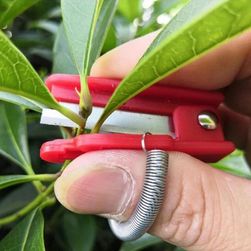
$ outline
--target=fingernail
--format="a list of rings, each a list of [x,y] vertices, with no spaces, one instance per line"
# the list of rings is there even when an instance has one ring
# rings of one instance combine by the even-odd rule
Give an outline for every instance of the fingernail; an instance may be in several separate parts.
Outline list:
[[[133,183],[131,178],[129,174],[123,169],[118,167],[110,168],[96,168],[73,181],[69,187],[65,198],[66,202],[70,208],[77,212],[81,213],[102,214],[110,214],[115,215],[121,213],[129,202],[133,191],[132,187]]]

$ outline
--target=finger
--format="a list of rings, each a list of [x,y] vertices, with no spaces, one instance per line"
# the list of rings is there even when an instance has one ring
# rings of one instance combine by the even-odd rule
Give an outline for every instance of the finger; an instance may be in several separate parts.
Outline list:
[[[194,62],[172,74],[164,80],[162,82],[174,85],[198,88],[203,89],[216,89],[224,87],[228,85],[236,79],[242,79],[251,75],[251,70],[249,62],[251,62],[251,31],[249,31],[227,43],[213,50]],[[125,77],[133,68],[158,33],[156,32],[128,42],[112,50],[99,58],[93,66],[91,73],[91,75],[106,77],[121,78]]]
[[[167,241],[190,250],[245,250],[250,250],[251,218],[249,213],[251,205],[251,185],[250,181],[221,172],[185,154],[175,153],[170,153],[169,169],[166,182],[166,191],[163,205],[150,231],[153,234]],[[71,210],[80,213],[105,214],[120,220],[126,219],[131,215],[137,204],[143,184],[145,166],[146,162],[144,153],[140,151],[118,151],[101,151],[84,154],[72,162],[57,181],[55,187],[56,196],[62,204]]]
[[[120,79],[124,77],[131,71],[138,61],[142,56],[156,36],[157,36],[158,32],[154,32],[138,38],[134,40],[129,41],[119,46],[108,52],[99,58],[97,60],[92,67],[91,71],[91,75],[96,76],[107,77],[118,78]]]

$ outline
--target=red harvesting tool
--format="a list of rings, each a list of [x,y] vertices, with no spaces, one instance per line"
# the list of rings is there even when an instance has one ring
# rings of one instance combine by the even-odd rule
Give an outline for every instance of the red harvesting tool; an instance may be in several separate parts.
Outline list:
[[[233,151],[235,147],[232,142],[225,141],[222,128],[220,115],[217,109],[220,103],[224,101],[224,96],[219,92],[200,91],[200,90],[173,87],[165,85],[156,84],[135,97],[122,106],[119,110],[114,112],[105,122],[101,129],[101,133],[97,134],[86,134],[78,136],[72,139],[59,139],[47,142],[42,145],[40,153],[42,159],[51,162],[58,163],[69,159],[73,159],[82,154],[91,151],[110,149],[125,149],[142,150],[142,134],[149,133],[145,135],[145,147],[147,150],[158,149],[169,151],[178,151],[187,153],[206,162],[215,162]],[[73,75],[56,74],[51,76],[47,79],[46,84],[53,96],[60,102],[67,107],[78,113],[79,111],[78,105],[79,99],[77,92],[80,88],[80,83],[79,76]],[[120,81],[115,79],[110,79],[89,77],[88,82],[92,97],[94,106],[93,111],[87,122],[87,128],[92,128],[101,114],[110,96],[118,85]],[[58,112],[50,109],[44,109],[41,119],[41,123],[64,126],[77,127],[75,123],[71,121]]]

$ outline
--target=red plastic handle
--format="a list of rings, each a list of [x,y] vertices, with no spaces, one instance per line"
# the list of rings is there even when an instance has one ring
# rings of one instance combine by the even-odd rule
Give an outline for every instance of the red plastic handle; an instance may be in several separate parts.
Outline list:
[[[73,159],[84,153],[91,151],[114,149],[119,149],[142,150],[141,139],[142,141],[142,135],[123,134],[89,134],[87,135],[81,135],[72,139],[59,139],[44,143],[41,148],[40,155],[43,160],[55,163],[60,163],[68,159]],[[169,135],[146,135],[145,140],[145,145],[147,150],[158,149],[169,151],[178,151],[187,153],[206,162],[215,162],[228,154],[234,150],[234,146],[231,142],[223,141],[181,141],[172,139]]]
[[[180,105],[207,105],[216,107],[225,99],[222,93],[214,91],[206,91],[188,88],[175,87],[161,84],[155,84],[155,85],[142,92],[122,106],[121,110],[136,112],[163,115],[168,115],[172,114],[175,108]],[[79,96],[76,90],[80,91],[80,80],[78,75],[54,74],[46,79],[46,84],[53,96],[60,102],[79,103]],[[93,105],[99,107],[104,107],[121,80],[95,77],[88,77],[88,83],[92,98]]]

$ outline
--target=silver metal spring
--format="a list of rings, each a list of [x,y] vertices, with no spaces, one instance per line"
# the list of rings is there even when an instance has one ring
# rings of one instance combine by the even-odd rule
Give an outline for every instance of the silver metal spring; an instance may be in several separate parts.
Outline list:
[[[124,222],[120,222],[113,220],[109,219],[109,224],[114,234],[120,239],[124,241],[129,241],[137,239],[143,235],[150,228],[154,221],[158,213],[163,201],[165,193],[166,178],[168,166],[168,152],[161,150],[151,150],[147,151],[146,170],[143,189],[141,193],[140,199],[135,210],[132,215],[128,220]]]

